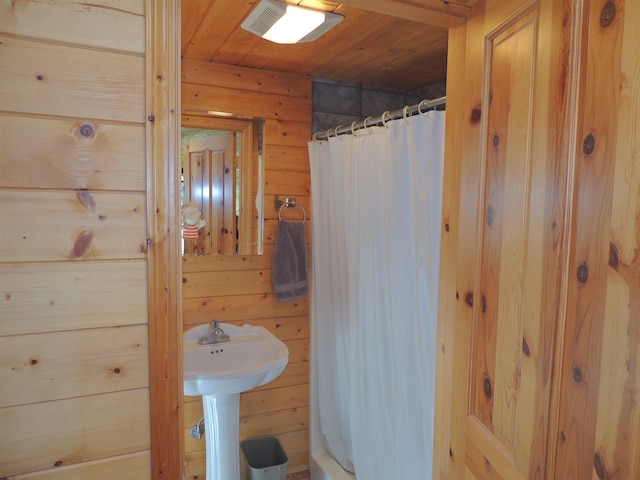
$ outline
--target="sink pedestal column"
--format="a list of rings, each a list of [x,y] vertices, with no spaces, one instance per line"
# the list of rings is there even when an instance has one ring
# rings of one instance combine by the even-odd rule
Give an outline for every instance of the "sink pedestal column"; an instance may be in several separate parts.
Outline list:
[[[239,394],[230,394],[226,395],[202,395],[204,415],[206,454],[206,480],[240,480],[239,439]]]

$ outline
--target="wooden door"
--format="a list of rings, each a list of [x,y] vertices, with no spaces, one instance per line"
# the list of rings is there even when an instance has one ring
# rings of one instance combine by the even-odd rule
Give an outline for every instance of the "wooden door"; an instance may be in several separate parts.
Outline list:
[[[196,202],[206,223],[200,231],[197,240],[185,240],[185,253],[201,255],[222,254],[236,254],[237,217],[236,212],[236,166],[234,142],[235,133],[227,132],[190,140],[184,143],[184,155],[185,201]]]
[[[465,123],[452,121],[447,128],[461,128],[460,147],[451,144],[448,159],[459,154],[459,230],[446,224],[457,237],[457,263],[455,284],[455,322],[449,338],[453,346],[450,390],[440,382],[439,396],[449,395],[450,408],[439,399],[440,410],[451,408],[449,459],[445,468],[436,457],[436,478],[505,479],[546,478],[555,346],[555,330],[560,309],[565,269],[563,251],[569,148],[564,127],[571,89],[567,87],[567,44],[572,21],[556,0],[502,2],[487,0],[473,8],[471,17],[464,29],[464,62],[456,67],[465,72],[459,105],[449,89],[452,112],[460,111]],[[452,33],[458,43],[462,32]]]

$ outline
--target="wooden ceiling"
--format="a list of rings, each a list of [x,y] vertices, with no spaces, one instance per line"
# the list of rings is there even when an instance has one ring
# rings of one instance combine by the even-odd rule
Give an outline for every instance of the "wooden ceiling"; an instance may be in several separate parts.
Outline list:
[[[321,0],[285,0],[291,3],[331,12],[345,16],[343,21],[315,42],[292,45],[279,45],[260,38],[242,29],[240,25],[259,0],[182,0],[182,55],[184,59],[222,63],[278,71],[291,72],[371,85],[411,90],[445,79],[446,75],[447,28],[464,22],[469,8],[478,0],[346,0],[340,3]]]

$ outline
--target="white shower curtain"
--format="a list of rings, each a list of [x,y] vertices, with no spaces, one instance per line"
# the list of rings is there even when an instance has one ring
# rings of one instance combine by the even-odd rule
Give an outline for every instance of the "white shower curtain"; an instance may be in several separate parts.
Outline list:
[[[424,114],[389,122],[383,127],[373,127],[309,144],[313,209],[312,238],[312,360],[315,364],[321,436],[328,450],[344,468],[356,473],[358,480],[430,479],[432,468],[438,287],[444,146],[444,112],[432,111]]]

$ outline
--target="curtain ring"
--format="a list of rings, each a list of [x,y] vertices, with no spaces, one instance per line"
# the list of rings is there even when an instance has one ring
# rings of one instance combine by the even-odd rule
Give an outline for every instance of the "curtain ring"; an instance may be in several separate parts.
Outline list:
[[[366,118],[365,119],[363,123],[363,128],[368,129],[366,128],[370,128],[367,125],[367,121],[373,118],[374,117],[370,116]]]
[[[408,114],[407,116],[408,110],[408,105],[404,105],[406,106],[403,109],[403,118],[406,119],[408,118]]]
[[[385,111],[382,115],[381,122],[382,120],[382,125],[385,126],[386,126],[385,116],[390,113],[389,111]]]
[[[421,109],[423,105],[424,104],[428,103],[428,100],[424,100],[420,102],[418,106],[418,113],[421,114],[425,113],[427,112],[422,112]]]
[[[357,121],[353,121],[351,125],[351,134],[353,135],[355,132],[355,126],[357,123]]]
[[[338,125],[334,130],[334,135],[332,136],[337,137],[338,137],[338,129],[343,127],[343,125]]]

